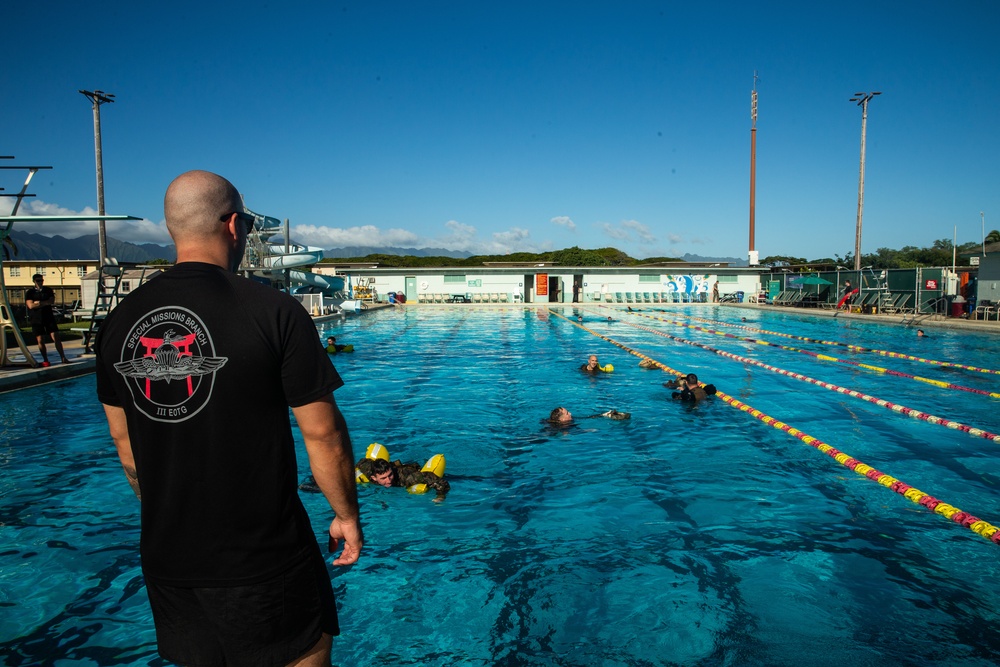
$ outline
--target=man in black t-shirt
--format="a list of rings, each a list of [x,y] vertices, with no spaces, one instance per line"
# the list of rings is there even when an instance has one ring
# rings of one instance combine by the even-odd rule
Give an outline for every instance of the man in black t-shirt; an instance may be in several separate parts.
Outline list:
[[[48,335],[53,343],[63,363],[69,363],[64,353],[61,341],[58,336],[58,328],[53,311],[55,296],[52,289],[44,285],[44,276],[36,273],[32,278],[34,286],[26,290],[25,297],[28,319],[37,342],[43,361],[43,366],[49,366],[46,345],[43,336]]]
[[[307,451],[314,479],[336,515],[329,527],[330,552],[343,540],[344,549],[333,565],[356,563],[363,545],[354,475],[354,459],[346,423],[331,393],[344,384],[319,341],[310,316],[296,299],[236,274],[252,221],[235,186],[220,176],[199,170],[180,175],[168,188],[164,201],[165,220],[177,250],[177,265],[136,289],[109,314],[97,336],[97,392],[127,478],[141,501],[141,563],[157,632],[158,651],[165,659],[181,664],[217,665],[276,664],[329,665],[331,637],[339,633],[332,585],[310,521],[297,493],[297,463],[288,407],[292,409]]]

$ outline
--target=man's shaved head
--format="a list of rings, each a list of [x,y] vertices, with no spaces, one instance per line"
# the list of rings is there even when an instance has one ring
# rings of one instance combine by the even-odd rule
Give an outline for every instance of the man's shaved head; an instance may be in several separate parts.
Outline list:
[[[235,211],[243,212],[244,208],[241,196],[235,187],[228,180],[214,173],[198,170],[193,170],[180,175],[169,185],[164,198],[164,212],[168,231],[176,244],[210,236],[220,226],[220,217]]]

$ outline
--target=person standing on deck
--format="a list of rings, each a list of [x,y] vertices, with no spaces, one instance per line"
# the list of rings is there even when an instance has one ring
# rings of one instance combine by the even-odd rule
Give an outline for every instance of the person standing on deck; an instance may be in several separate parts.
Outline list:
[[[108,315],[97,336],[97,392],[128,481],[141,501],[141,563],[156,627],[159,654],[167,660],[188,665],[329,665],[331,637],[339,633],[335,599],[324,559],[296,488],[297,466],[288,407],[292,410],[302,434],[314,478],[335,514],[329,528],[330,551],[343,539],[344,549],[333,565],[356,563],[364,543],[354,477],[354,459],[346,422],[331,393],[344,384],[320,343],[307,311],[292,297],[236,275],[252,221],[235,186],[219,175],[192,170],[177,177],[168,187],[164,201],[165,220],[177,249],[177,266],[139,287]]]
[[[32,278],[34,286],[25,291],[25,302],[29,322],[36,337],[37,344],[43,360],[42,365],[49,366],[46,346],[44,338],[47,334],[53,343],[62,363],[68,363],[58,333],[58,329],[53,310],[55,295],[52,289],[44,285],[44,276],[36,273]]]

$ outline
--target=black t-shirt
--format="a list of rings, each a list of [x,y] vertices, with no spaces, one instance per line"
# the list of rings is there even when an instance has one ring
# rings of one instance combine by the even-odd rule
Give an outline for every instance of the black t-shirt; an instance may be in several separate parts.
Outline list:
[[[99,331],[96,347],[98,396],[102,403],[124,408],[142,496],[141,554],[145,577],[179,586],[219,586],[251,583],[277,574],[313,548],[316,539],[297,493],[297,473],[289,410],[327,396],[343,383],[319,341],[317,331],[305,309],[294,298],[206,263],[181,263],[135,290],[111,312]]]
[[[44,285],[40,288],[30,287],[25,292],[25,301],[36,301],[41,302],[54,298],[54,291],[50,288]],[[43,318],[54,317],[51,305],[46,305],[33,309],[27,309],[27,314],[29,322],[36,323],[42,322]]]

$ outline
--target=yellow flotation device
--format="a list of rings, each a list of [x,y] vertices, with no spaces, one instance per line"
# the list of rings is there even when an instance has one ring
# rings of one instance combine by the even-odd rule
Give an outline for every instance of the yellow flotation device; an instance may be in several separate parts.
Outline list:
[[[604,372],[609,373],[613,372],[614,368],[612,364],[607,364],[604,366],[600,366],[599,369]]]
[[[434,454],[424,465],[421,470],[423,472],[431,472],[440,477],[444,477],[446,462],[445,457],[441,454]],[[422,494],[428,490],[427,484],[417,484],[411,486],[407,489],[409,493]]]
[[[390,457],[386,447],[376,442],[369,445],[367,449],[365,458],[372,459],[381,459],[389,461]],[[356,468],[355,473],[356,479],[356,483],[369,483],[370,481],[368,477]]]

